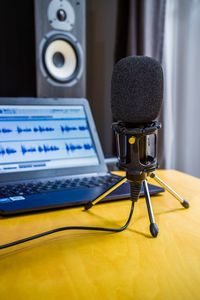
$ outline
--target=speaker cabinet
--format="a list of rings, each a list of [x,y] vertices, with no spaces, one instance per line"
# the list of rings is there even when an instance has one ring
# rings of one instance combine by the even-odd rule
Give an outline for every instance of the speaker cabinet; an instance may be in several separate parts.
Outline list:
[[[85,97],[85,80],[86,76],[85,65],[85,17],[85,0],[34,0],[35,14],[36,63],[36,81],[37,97]]]

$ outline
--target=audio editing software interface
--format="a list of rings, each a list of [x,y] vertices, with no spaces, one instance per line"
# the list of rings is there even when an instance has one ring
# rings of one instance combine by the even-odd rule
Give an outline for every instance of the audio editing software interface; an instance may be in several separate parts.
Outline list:
[[[62,168],[98,165],[99,162],[83,106],[20,106],[6,106],[0,106],[0,173],[27,171],[38,170],[45,170],[55,168]]]

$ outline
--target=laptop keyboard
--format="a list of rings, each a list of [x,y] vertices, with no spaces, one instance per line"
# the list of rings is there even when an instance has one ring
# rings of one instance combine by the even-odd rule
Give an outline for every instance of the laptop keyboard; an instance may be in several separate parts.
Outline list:
[[[59,179],[52,181],[40,182],[38,181],[34,183],[33,182],[29,183],[24,183],[12,185],[5,185],[1,187],[0,188],[0,198],[12,197],[17,196],[22,196],[34,194],[37,194],[45,192],[49,192],[74,188],[78,188],[82,187],[91,188],[98,186],[103,186],[106,188],[108,188],[112,186],[119,181],[120,177],[112,174],[111,175],[101,176],[86,177],[70,179],[63,179],[59,180]]]

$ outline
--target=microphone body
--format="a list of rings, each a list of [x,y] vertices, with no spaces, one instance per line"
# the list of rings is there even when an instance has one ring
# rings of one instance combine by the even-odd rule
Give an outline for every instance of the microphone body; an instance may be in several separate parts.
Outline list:
[[[120,168],[126,171],[126,178],[130,181],[133,191],[137,189],[138,196],[134,191],[135,202],[139,195],[139,187],[146,178],[146,176],[157,168],[157,131],[161,126],[159,122],[155,120],[158,116],[161,108],[163,96],[163,74],[161,65],[153,58],[142,56],[136,56],[134,57],[127,57],[122,59],[114,66],[111,84],[111,106],[113,118],[116,122],[111,125],[116,136],[118,157],[118,164]]]

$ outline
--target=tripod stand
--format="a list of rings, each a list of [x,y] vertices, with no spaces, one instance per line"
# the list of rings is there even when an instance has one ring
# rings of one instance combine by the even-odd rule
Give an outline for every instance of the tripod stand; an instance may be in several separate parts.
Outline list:
[[[146,127],[142,128],[126,128],[123,123],[114,123],[113,128],[117,136],[117,140],[119,160],[119,165],[126,170],[126,176],[118,183],[99,197],[90,203],[86,204],[85,209],[87,210],[96,204],[109,194],[115,189],[121,185],[127,180],[129,181],[131,194],[130,195],[132,202],[136,202],[139,197],[142,184],[143,186],[148,213],[150,224],[150,231],[152,236],[155,237],[158,235],[159,230],[155,220],[153,211],[151,201],[147,180],[148,176],[152,178],[172,195],[177,199],[184,208],[189,208],[189,203],[184,199],[168,185],[155,174],[156,166],[157,168],[156,149],[156,134],[155,134],[160,127],[160,123],[156,121]],[[147,147],[150,140],[146,137],[153,134],[154,138],[153,137],[154,154],[149,154]]]
[[[152,206],[151,201],[148,184],[147,182],[147,178],[145,178],[142,182],[143,186],[148,213],[150,224],[150,231],[152,236],[155,237],[158,235],[159,230],[157,224],[156,224]],[[156,182],[169,192],[172,196],[176,198],[184,208],[189,208],[189,203],[184,199],[175,191],[167,184],[156,175],[155,172],[149,173],[149,177],[153,178]],[[85,209],[87,210],[89,209],[99,202],[108,195],[114,190],[127,181],[127,178],[123,178],[120,182],[107,191],[99,197],[93,201],[85,205]],[[137,194],[136,192],[136,197],[132,195],[129,196],[131,196],[131,200],[135,202],[138,200]],[[132,182],[130,182],[131,187],[132,186]],[[133,191],[130,192],[133,193]]]

